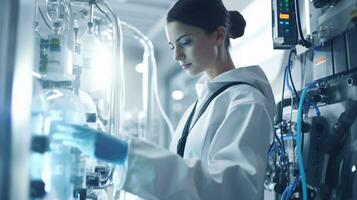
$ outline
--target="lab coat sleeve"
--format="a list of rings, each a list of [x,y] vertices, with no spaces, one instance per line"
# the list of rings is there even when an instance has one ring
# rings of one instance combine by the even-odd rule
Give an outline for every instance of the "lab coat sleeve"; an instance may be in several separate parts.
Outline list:
[[[208,200],[219,199],[230,200],[263,199],[263,187],[266,165],[266,152],[271,136],[272,130],[271,119],[264,104],[260,104],[255,102],[241,102],[230,107],[224,119],[217,129],[210,143],[206,157],[201,160],[193,159],[184,159],[169,151],[155,146],[146,142],[134,139],[129,142],[129,153],[127,163],[127,172],[123,187],[124,190],[137,195],[145,199],[189,200],[201,199]]]

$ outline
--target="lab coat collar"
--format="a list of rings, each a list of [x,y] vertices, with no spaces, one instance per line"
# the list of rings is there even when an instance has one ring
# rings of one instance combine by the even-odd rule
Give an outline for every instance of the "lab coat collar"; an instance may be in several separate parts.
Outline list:
[[[204,73],[200,78],[196,84],[196,90],[198,97],[200,97],[205,89],[208,89],[208,93],[209,91],[210,93],[215,91],[225,83],[229,82],[240,81],[251,83],[253,76],[252,78],[250,74],[248,74],[248,72],[261,70],[259,66],[250,66],[246,67],[243,67],[230,70],[227,71],[220,74],[213,79],[209,80],[208,76]],[[246,79],[248,75],[249,79]]]
[[[198,97],[202,96],[203,91],[207,88],[209,93],[216,91],[222,84],[223,83],[228,82],[232,82],[230,81],[226,81],[232,78],[230,78],[233,70],[234,71],[237,69],[233,69],[228,71],[227,71],[220,74],[216,77],[214,79],[210,80],[209,79],[205,73],[202,75],[196,84],[195,89],[196,87],[196,92],[198,96]],[[232,80],[232,81],[236,81],[237,80]]]
[[[275,114],[275,104],[274,97],[269,81],[266,76],[263,70],[258,66],[250,66],[246,67],[242,67],[230,70],[223,73],[219,75],[212,80],[209,80],[206,74],[203,74],[196,84],[196,91],[199,99],[203,98],[208,95],[214,92],[223,85],[228,82],[240,81],[248,83],[255,86],[255,88],[259,90],[267,99],[270,103],[269,108],[271,115],[274,116]]]

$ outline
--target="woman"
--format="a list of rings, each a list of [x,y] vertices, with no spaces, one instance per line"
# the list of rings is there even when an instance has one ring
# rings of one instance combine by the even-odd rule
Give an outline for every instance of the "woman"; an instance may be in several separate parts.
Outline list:
[[[271,88],[267,79],[262,70],[257,66],[235,69],[228,48],[230,44],[229,37],[238,38],[244,34],[245,22],[243,16],[237,11],[228,12],[220,0],[180,0],[168,11],[166,33],[170,47],[174,53],[174,58],[189,75],[203,74],[196,86],[198,100],[187,110],[178,126],[169,151],[137,139],[123,141],[87,128],[75,126],[70,127],[59,125],[57,129],[67,134],[57,135],[86,153],[109,162],[126,165],[126,172],[122,189],[146,199],[225,199],[263,199],[263,184],[265,175],[266,159],[266,152],[273,133],[273,118],[275,114],[275,104]],[[67,133],[72,132],[71,137]]]

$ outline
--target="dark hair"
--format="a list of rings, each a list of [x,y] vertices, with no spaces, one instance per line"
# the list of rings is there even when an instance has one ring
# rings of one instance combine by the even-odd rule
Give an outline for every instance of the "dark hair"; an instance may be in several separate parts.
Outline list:
[[[229,37],[234,39],[243,36],[246,24],[244,17],[237,11],[227,11],[221,0],[178,0],[169,11],[167,15],[167,23],[178,21],[185,24],[194,26],[198,27],[202,29],[207,33],[211,33],[215,31],[219,26],[225,27],[227,32],[227,36],[225,43],[228,48],[230,44]]]

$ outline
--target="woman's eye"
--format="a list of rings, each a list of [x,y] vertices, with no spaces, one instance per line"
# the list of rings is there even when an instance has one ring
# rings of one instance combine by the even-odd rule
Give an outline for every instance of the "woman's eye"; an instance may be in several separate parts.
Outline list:
[[[192,44],[192,40],[190,39],[185,39],[187,40],[182,40],[184,41],[180,42],[180,46],[184,47],[188,46]]]

